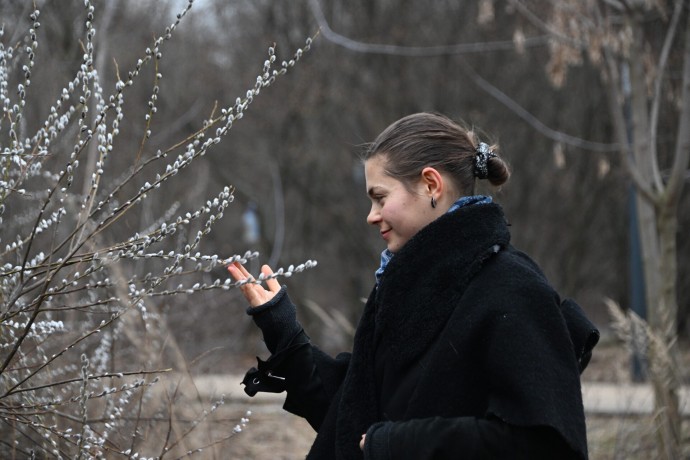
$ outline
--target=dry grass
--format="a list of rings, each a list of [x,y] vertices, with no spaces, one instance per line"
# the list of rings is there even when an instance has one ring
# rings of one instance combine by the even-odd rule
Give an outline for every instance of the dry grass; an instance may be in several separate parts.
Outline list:
[[[591,460],[645,460],[660,458],[657,448],[657,438],[655,434],[654,420],[652,416],[587,416],[587,427],[589,451]],[[683,458],[690,458],[690,423],[685,419],[683,426],[684,439],[683,448]]]
[[[221,455],[217,456],[218,459],[257,460],[283,460],[304,459],[315,437],[315,433],[305,420],[283,411],[279,406],[259,407],[254,406],[250,422],[243,432],[230,440],[224,448]],[[229,420],[231,423],[222,428],[218,425],[221,430],[233,430],[232,420],[236,420],[235,415],[240,415],[245,412],[244,408],[236,407],[228,407]]]

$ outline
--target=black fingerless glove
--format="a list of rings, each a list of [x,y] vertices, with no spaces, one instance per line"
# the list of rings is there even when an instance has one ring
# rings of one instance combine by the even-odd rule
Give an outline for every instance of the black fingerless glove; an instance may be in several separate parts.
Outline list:
[[[269,301],[262,305],[257,307],[249,307],[246,313],[252,316],[255,323],[261,330],[263,334],[264,340],[270,352],[274,354],[286,348],[302,330],[302,327],[296,318],[296,307],[291,301],[287,293],[287,289],[284,285],[279,292]]]

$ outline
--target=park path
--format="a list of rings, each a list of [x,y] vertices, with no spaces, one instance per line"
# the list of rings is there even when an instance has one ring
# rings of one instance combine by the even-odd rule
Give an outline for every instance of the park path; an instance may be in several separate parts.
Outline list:
[[[582,382],[583,401],[586,413],[601,415],[641,415],[653,413],[654,401],[651,385],[645,384]],[[201,396],[211,398],[224,394],[228,403],[263,407],[262,411],[281,410],[285,395],[281,394],[259,393],[253,399],[246,395],[240,383],[243,377],[238,375],[206,375],[194,377],[194,381]],[[690,416],[690,387],[685,386],[680,391],[681,411],[686,416]]]

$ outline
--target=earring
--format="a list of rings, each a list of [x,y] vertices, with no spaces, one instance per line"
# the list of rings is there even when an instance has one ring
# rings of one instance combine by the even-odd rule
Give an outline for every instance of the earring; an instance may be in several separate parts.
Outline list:
[[[437,203],[435,197],[432,196],[431,199],[431,206],[432,208],[436,208]]]

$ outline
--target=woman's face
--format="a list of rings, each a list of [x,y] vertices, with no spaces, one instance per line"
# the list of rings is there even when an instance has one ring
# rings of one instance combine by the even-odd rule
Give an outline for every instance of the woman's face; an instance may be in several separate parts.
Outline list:
[[[387,243],[388,250],[395,253],[414,235],[438,216],[437,210],[431,207],[430,198],[425,184],[421,179],[408,188],[400,181],[386,174],[384,168],[387,159],[382,155],[378,155],[369,159],[365,163],[365,174],[367,191],[372,203],[371,211],[367,217],[367,222],[378,227],[382,237]]]

